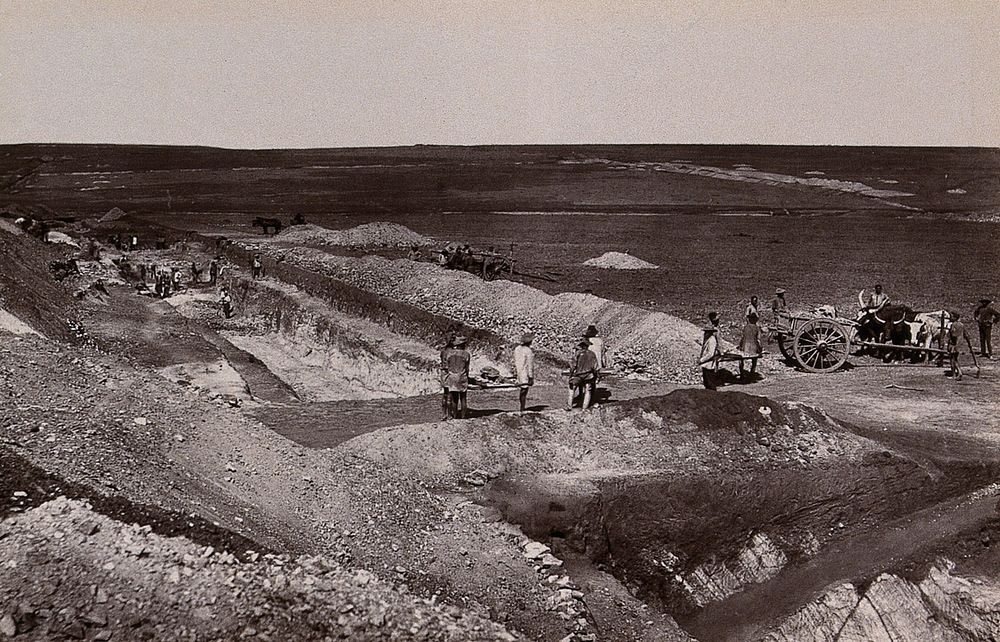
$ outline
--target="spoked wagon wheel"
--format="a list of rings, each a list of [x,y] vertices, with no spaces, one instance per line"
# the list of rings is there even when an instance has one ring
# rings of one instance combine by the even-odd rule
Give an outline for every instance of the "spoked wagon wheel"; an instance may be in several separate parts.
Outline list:
[[[781,354],[786,361],[791,361],[794,357],[794,356],[791,344],[791,339],[790,335],[778,333],[775,338]]]
[[[842,325],[830,319],[818,318],[807,322],[796,332],[793,343],[794,354],[797,361],[806,371],[823,373],[835,371],[845,363],[850,349],[849,335]]]

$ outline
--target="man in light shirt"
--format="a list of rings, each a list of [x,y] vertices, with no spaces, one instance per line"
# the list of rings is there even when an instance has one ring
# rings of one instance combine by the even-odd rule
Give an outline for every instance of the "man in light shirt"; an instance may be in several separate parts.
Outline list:
[[[720,351],[717,335],[717,329],[714,325],[710,325],[704,328],[704,336],[699,363],[701,367],[703,376],[703,384],[706,390],[717,390],[716,373]]]
[[[599,370],[605,367],[606,363],[606,347],[603,339],[598,336],[597,326],[590,324],[584,334],[584,338],[589,342],[589,348],[595,355],[597,359],[597,366]]]
[[[514,350],[514,362],[519,392],[519,396],[520,412],[525,412],[528,392],[534,381],[534,374],[533,351],[531,347],[534,336],[530,333],[526,333],[521,337],[520,344]]]

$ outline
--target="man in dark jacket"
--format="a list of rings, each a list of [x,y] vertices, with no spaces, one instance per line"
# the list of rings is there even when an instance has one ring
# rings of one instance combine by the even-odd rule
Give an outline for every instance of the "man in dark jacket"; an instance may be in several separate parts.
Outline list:
[[[975,309],[974,318],[977,322],[979,330],[980,350],[980,355],[988,359],[992,359],[992,333],[993,325],[1000,317],[1000,313],[994,307],[991,299],[985,298],[980,300],[980,305]]]
[[[582,394],[583,398],[581,408],[583,410],[587,409],[590,405],[597,379],[598,369],[598,362],[596,354],[590,348],[590,344],[587,339],[583,339],[578,343],[578,348],[571,363],[568,382],[569,388],[567,410],[572,410],[575,398]]]

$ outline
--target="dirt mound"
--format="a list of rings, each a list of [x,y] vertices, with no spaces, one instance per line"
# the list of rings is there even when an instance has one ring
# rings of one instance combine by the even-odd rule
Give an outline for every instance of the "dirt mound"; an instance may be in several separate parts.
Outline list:
[[[399,224],[380,222],[375,222],[343,230],[333,230],[313,224],[309,224],[290,227],[276,236],[274,240],[290,243],[319,246],[387,247],[405,247],[429,244],[433,241]]]
[[[28,235],[13,235],[0,229],[0,308],[45,336],[70,340],[74,339],[67,322],[76,317],[78,310],[70,291],[55,280],[48,265],[55,261],[65,261],[71,248],[46,244]]]
[[[341,281],[376,294],[412,305],[422,310],[509,338],[511,342],[525,331],[534,332],[536,349],[568,360],[575,350],[578,339],[589,324],[596,324],[611,352],[610,367],[656,379],[693,383],[698,379],[695,369],[702,333],[692,324],[672,316],[586,294],[566,293],[553,296],[529,286],[504,280],[488,282],[465,272],[445,270],[430,264],[368,256],[360,259],[336,256],[311,248],[265,249],[280,260]]]
[[[81,502],[60,498],[0,523],[0,555],[7,561],[0,582],[0,604],[10,605],[0,615],[0,626],[8,636],[24,633],[39,640],[60,637],[80,639],[235,639],[240,638],[318,640],[334,637],[361,640],[517,640],[499,625],[430,600],[422,600],[380,581],[370,572],[346,570],[338,560],[322,556],[290,557],[252,554],[244,563],[231,554],[196,545],[184,538],[162,538],[140,524],[124,525],[98,514]]]
[[[626,253],[615,252],[611,251],[606,253],[599,257],[587,260],[582,264],[586,266],[606,269],[633,270],[656,269],[659,266],[643,260]]]
[[[105,214],[98,219],[98,223],[109,223],[121,219],[127,215],[127,213],[119,208],[118,207],[114,207]]]

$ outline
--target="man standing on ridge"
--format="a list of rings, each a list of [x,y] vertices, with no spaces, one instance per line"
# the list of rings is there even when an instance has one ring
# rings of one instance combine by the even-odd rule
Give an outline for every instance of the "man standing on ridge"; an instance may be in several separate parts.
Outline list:
[[[534,381],[534,366],[533,351],[531,347],[534,336],[532,333],[526,333],[521,336],[520,344],[514,350],[514,362],[519,393],[519,408],[522,413],[526,411],[526,403],[528,392]]]
[[[580,340],[577,351],[574,356],[570,367],[568,384],[569,388],[567,410],[572,410],[575,398],[582,394],[581,410],[585,410],[589,407],[596,384],[598,366],[597,357],[590,347],[590,342],[585,338]]]
[[[710,390],[717,390],[716,371],[720,354],[719,344],[717,335],[718,329],[715,325],[709,325],[704,328],[704,335],[699,362],[702,371],[704,388]]]
[[[460,336],[453,339],[453,348],[442,353],[444,372],[444,386],[449,394],[449,415],[463,420],[467,413],[467,393],[471,359],[471,355],[466,349],[467,340]]]

